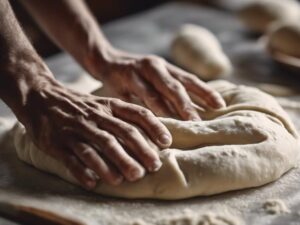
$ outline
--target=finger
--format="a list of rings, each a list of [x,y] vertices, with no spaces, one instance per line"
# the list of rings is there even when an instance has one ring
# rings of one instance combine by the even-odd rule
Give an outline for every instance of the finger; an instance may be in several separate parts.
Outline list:
[[[166,148],[170,146],[172,142],[172,137],[170,133],[167,129],[155,115],[149,110],[143,107],[117,100],[113,100],[111,103],[111,108],[114,115],[123,120],[134,123],[145,131],[153,141],[155,143],[162,148]]]
[[[73,131],[79,135],[84,136],[85,140],[89,141],[93,144],[98,146],[97,150],[104,154],[108,160],[118,168],[118,169],[124,176],[128,181],[134,181],[139,179],[143,177],[145,173],[145,171],[141,165],[130,156],[127,153],[116,139],[116,138],[107,132],[100,129],[94,125],[88,124],[82,124],[82,129],[77,129]]]
[[[158,116],[170,116],[171,114],[170,110],[168,110],[168,108],[159,95],[152,87],[139,77],[135,75],[131,78],[133,79],[129,84],[130,88],[135,95],[139,97],[148,108]]]
[[[226,106],[226,104],[224,100],[220,94],[218,92],[211,88],[204,82],[199,79],[194,75],[187,72],[173,65],[169,64],[168,65],[168,69],[171,74],[172,75],[176,78],[183,83],[187,90],[195,94],[200,98],[202,98],[205,104],[206,105],[217,109],[222,108]]]
[[[92,170],[101,178],[106,182],[112,185],[119,185],[123,180],[123,176],[122,176],[116,172],[114,168],[108,165],[103,159],[96,151],[95,149],[88,145],[81,142],[75,142],[74,140],[70,140],[68,143],[69,148],[70,148],[85,165]]]
[[[170,75],[164,64],[158,60],[145,60],[142,68],[145,79],[149,81],[164,97],[170,101],[176,110],[181,117],[186,120],[199,120],[200,118],[196,110],[193,106],[192,102],[190,98],[182,84]]]
[[[61,160],[62,160],[66,167],[71,173],[79,182],[82,186],[88,189],[93,189],[96,185],[96,180],[95,178],[89,169],[80,162],[75,155],[71,152],[66,153],[62,151],[59,152],[61,153],[58,153]]]
[[[99,121],[99,127],[110,132],[117,138],[122,140],[123,145],[127,147],[134,155],[144,166],[148,171],[152,172],[156,171],[160,168],[162,164],[159,158],[158,154],[155,149],[151,148],[149,144],[138,130],[133,126],[119,119],[111,117],[107,117],[101,116],[101,118]],[[95,115],[95,118],[92,118],[96,121],[100,116]]]

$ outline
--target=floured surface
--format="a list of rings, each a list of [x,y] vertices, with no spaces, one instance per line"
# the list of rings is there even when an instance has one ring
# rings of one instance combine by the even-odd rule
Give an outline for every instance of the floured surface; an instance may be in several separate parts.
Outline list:
[[[101,197],[84,191],[53,176],[44,174],[18,161],[11,148],[10,138],[5,138],[1,144],[0,153],[0,200],[20,203],[50,210],[67,215],[71,215],[81,219],[92,225],[121,224],[129,224],[138,220],[157,224],[166,218],[180,216],[186,208],[197,214],[202,214],[209,211],[218,212],[228,211],[230,215],[237,217],[249,224],[266,225],[299,224],[300,218],[300,169],[294,169],[274,183],[259,188],[233,192],[210,197],[202,197],[173,202],[145,200],[132,201]],[[289,73],[279,68],[274,69],[268,58],[262,52],[260,47],[253,40],[247,39],[241,44],[242,29],[237,22],[230,17],[220,13],[221,19],[217,18],[215,11],[205,10],[192,6],[171,4],[154,13],[143,14],[143,16],[114,24],[105,28],[110,39],[117,46],[130,51],[166,54],[171,35],[168,30],[175,30],[183,23],[197,23],[208,27],[216,32],[238,69],[240,76],[233,76],[231,81],[255,85],[255,82],[269,82],[268,78],[285,83],[300,84],[296,77],[289,77]],[[59,78],[67,83],[73,82],[73,78],[80,75],[83,71],[70,58],[64,55],[60,55],[49,61],[50,67]],[[266,214],[261,207],[266,199],[282,199],[292,213],[276,216]],[[300,109],[296,109],[297,103],[287,110],[296,126],[300,131]],[[0,104],[1,115],[11,119],[11,113]],[[300,101],[300,95],[289,98],[294,101]],[[124,30],[129,31],[124,35]],[[175,11],[176,17],[172,17]],[[157,35],[161,38],[153,38]]]
[[[11,139],[7,137],[1,144],[0,173],[0,201],[7,201],[41,208],[77,218],[90,224],[130,224],[138,219],[148,222],[159,224],[167,218],[180,215],[187,209],[200,214],[213,211],[215,213],[227,211],[232,215],[254,224],[269,224],[273,221],[279,220],[283,218],[289,218],[300,219],[298,212],[300,209],[300,195],[299,191],[300,181],[300,169],[295,169],[290,172],[274,183],[255,189],[250,189],[242,191],[238,191],[210,197],[201,197],[175,202],[143,200],[126,200],[106,198],[86,192],[53,176],[42,173],[31,167],[24,164],[17,159],[13,149]],[[284,199],[286,204],[290,209],[292,213],[278,217],[268,215],[260,208],[265,200],[274,198]],[[300,111],[291,115],[294,120],[300,120]],[[298,130],[300,126],[298,122]]]

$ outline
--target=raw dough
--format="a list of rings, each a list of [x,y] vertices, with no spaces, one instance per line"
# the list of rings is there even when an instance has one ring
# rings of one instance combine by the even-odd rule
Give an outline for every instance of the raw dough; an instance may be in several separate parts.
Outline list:
[[[201,79],[208,80],[216,79],[224,75],[227,75],[231,72],[232,68],[231,64],[227,56],[223,53],[222,48],[219,42],[215,36],[208,30],[202,27],[190,24],[187,24],[181,27],[173,41],[171,47],[171,54],[175,62],[200,77]]]
[[[269,33],[268,31],[267,40],[267,44],[268,48],[272,51],[279,52],[287,55],[292,56],[299,58],[300,58],[300,26],[297,20],[297,23],[277,23],[271,26]]]
[[[279,105],[274,98],[254,88],[239,86],[223,81],[215,81],[208,84],[222,94],[228,107],[217,111],[198,112],[205,121],[181,121],[169,118],[161,118],[162,122],[167,126],[173,136],[173,142],[171,148],[159,152],[163,165],[158,172],[146,175],[143,179],[133,183],[125,182],[117,187],[112,186],[99,182],[94,191],[100,194],[129,198],[179,199],[202,195],[210,195],[238,189],[260,186],[276,180],[289,170],[294,167],[298,159],[299,145],[298,135],[287,115]],[[20,125],[15,129],[15,146],[19,158],[41,170],[55,174],[72,183],[77,183],[63,164],[36,148],[26,133],[25,128]]]
[[[278,199],[269,199],[263,204],[263,208],[267,213],[272,214],[280,214],[289,213],[290,211],[286,205],[282,200]]]
[[[248,4],[242,8],[239,12],[239,17],[249,29],[258,32],[265,32],[268,28],[273,22],[284,21],[293,21],[297,22],[300,18],[300,8],[299,3],[295,0],[258,0]]]

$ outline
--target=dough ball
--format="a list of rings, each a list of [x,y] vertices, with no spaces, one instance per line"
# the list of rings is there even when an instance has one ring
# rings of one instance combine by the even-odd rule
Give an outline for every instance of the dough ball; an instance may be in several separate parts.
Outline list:
[[[259,1],[255,1],[248,4],[239,11],[239,17],[244,23],[248,28],[256,32],[262,32],[266,31],[271,24],[276,21],[299,21],[300,17],[300,7],[298,2],[294,0],[261,0]]]
[[[230,61],[227,56],[223,53],[222,48],[219,42],[215,36],[208,30],[202,27],[194,25],[188,24],[181,27],[174,39],[171,46],[171,53],[172,57],[177,64],[181,66],[200,77],[201,79],[208,80],[216,79],[228,74],[231,72],[232,68]]]
[[[292,23],[277,23],[273,25],[272,26],[268,34],[267,41],[268,48],[273,51],[277,51],[288,55],[300,58],[300,24]]]

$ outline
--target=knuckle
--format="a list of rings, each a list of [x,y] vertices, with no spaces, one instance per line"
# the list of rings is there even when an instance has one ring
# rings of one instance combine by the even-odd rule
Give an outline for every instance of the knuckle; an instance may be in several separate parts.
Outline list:
[[[153,117],[153,113],[150,111],[146,109],[143,108],[138,110],[138,114],[141,118],[142,117],[146,119],[149,119]]]
[[[185,77],[185,82],[188,84],[195,84],[199,86],[200,86],[199,79],[196,77],[192,75]]]
[[[181,91],[182,91],[182,86],[177,82],[168,82],[167,85],[168,89],[172,91],[173,92],[177,93]]]
[[[128,127],[124,129],[125,133],[125,134],[127,137],[128,138],[132,139],[136,137],[138,133],[137,129],[133,127]]]
[[[107,138],[103,143],[104,150],[105,149],[110,150],[115,148],[117,145],[118,144],[116,140],[112,138]]]
[[[118,99],[113,99],[106,105],[114,107],[120,107],[124,105],[124,102],[122,100]]]
[[[150,65],[163,62],[164,60],[162,58],[155,55],[148,55],[146,56],[141,60],[142,64],[146,65]]]

